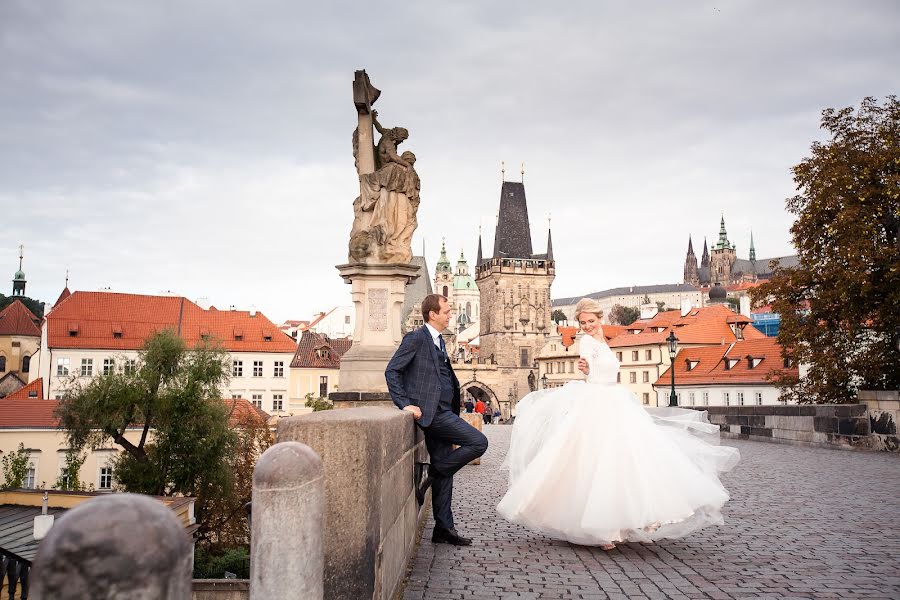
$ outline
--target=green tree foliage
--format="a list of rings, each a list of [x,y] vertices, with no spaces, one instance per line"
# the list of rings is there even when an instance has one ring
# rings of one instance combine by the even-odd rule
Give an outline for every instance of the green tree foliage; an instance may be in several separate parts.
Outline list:
[[[315,397],[311,392],[305,396],[306,399],[305,406],[312,408],[314,412],[325,410],[329,410],[333,408],[333,403],[326,398],[320,397]]]
[[[13,489],[22,487],[29,467],[30,459],[30,452],[25,448],[23,443],[19,443],[17,450],[9,453],[0,460],[2,464],[4,480],[3,479],[2,489]]]
[[[559,309],[554,309],[551,314],[551,320],[558,324],[566,321],[567,317],[563,311]]]
[[[779,339],[787,359],[809,365],[808,375],[799,381],[778,377],[788,395],[801,402],[836,403],[854,402],[857,389],[896,389],[900,384],[900,354],[894,346],[896,329],[900,324],[900,122],[900,101],[890,95],[882,105],[872,98],[865,98],[859,107],[823,110],[821,125],[830,135],[829,141],[812,143],[811,155],[792,169],[799,193],[786,201],[788,211],[797,216],[790,233],[801,264],[793,269],[778,269],[772,279],[752,292],[756,303],[770,302],[774,311],[781,314]]]
[[[611,324],[616,325],[628,325],[632,323],[640,317],[640,309],[616,304],[610,310],[608,317]]]
[[[84,486],[80,480],[80,470],[86,459],[87,455],[69,450],[66,454],[66,461],[65,466],[61,471],[54,486],[53,487],[58,490],[79,491],[88,489],[88,486]],[[91,484],[90,488],[94,487]]]
[[[239,436],[229,425],[229,405],[221,400],[220,386],[227,381],[228,357],[222,350],[208,346],[187,350],[182,339],[170,331],[162,331],[149,338],[141,352],[137,369],[117,371],[97,377],[84,384],[75,381],[58,407],[61,428],[66,429],[70,448],[77,452],[90,447],[98,447],[111,440],[124,450],[112,463],[118,486],[125,491],[156,495],[180,495],[197,497],[195,512],[199,526],[198,536],[202,539],[209,535],[216,516],[211,511],[219,498],[234,496],[233,458],[239,445]]]

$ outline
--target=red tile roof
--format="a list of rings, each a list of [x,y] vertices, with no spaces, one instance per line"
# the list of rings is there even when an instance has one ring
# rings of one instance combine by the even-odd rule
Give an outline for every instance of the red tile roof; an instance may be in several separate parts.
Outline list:
[[[220,341],[225,349],[232,352],[295,352],[296,343],[259,311],[253,317],[249,311],[220,311],[213,308],[205,310],[184,297],[143,295],[103,292],[86,292],[76,291],[47,315],[49,348],[107,349],[128,350],[140,349],[148,337],[158,331],[168,328],[176,331],[187,344],[195,345],[205,338]]]
[[[60,402],[56,400],[44,400],[42,393],[42,379],[37,379],[18,391],[0,400],[0,429],[34,428],[41,429],[57,429],[58,423],[55,412]],[[229,425],[233,427],[243,424],[248,416],[259,418],[261,423],[266,423],[271,416],[245,399],[222,399],[229,409]],[[37,392],[37,397],[28,397],[29,390]]]
[[[60,402],[55,400],[46,400],[42,398],[41,379],[38,379],[0,401],[0,429],[56,429],[58,425],[58,420],[54,414]],[[36,385],[38,393],[38,398],[28,398],[28,389],[34,389]]]
[[[245,399],[240,398],[238,399],[227,399],[223,400],[230,409],[229,418],[229,426],[234,427],[243,424],[248,417],[259,419],[261,423],[265,423],[269,420],[271,416],[260,408],[255,407],[253,404]]]
[[[627,347],[663,343],[672,329],[681,344],[714,344],[729,343],[737,338],[729,325],[729,321],[748,322],[745,318],[723,305],[715,305],[705,307],[692,309],[684,318],[678,310],[661,312],[651,319],[641,319],[626,327],[628,332],[618,336],[609,342],[610,347]],[[748,324],[743,329],[744,339],[762,339],[766,336]]]
[[[60,303],[71,295],[71,293],[68,287],[66,286],[56,301],[53,306],[54,307],[58,306]]]
[[[348,338],[340,338],[332,339],[323,334],[319,334],[308,330],[303,332],[294,357],[291,364],[291,368],[310,368],[339,369],[342,355],[352,346],[352,340]]]
[[[0,335],[41,337],[40,321],[18,298],[0,312]]]
[[[5,397],[3,401],[27,399],[38,399],[43,400],[43,383],[42,378],[38,378],[25,386]]]
[[[774,371],[784,371],[787,375],[800,376],[796,364],[785,370],[781,353],[781,348],[776,338],[764,337],[760,339],[747,339],[723,345],[687,348],[681,349],[675,359],[675,375],[676,385],[735,384],[753,384],[766,383]],[[672,375],[667,371],[653,384],[662,386],[670,385]],[[751,368],[748,356],[761,360],[755,367]],[[732,361],[730,370],[726,368],[726,358]],[[697,363],[692,369],[688,369],[688,361]]]

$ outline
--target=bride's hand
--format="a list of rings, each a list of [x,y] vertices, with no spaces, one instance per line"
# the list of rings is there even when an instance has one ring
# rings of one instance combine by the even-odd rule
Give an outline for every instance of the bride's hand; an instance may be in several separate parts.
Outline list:
[[[578,365],[578,370],[587,376],[589,374],[590,368],[586,359],[584,358],[579,358]]]

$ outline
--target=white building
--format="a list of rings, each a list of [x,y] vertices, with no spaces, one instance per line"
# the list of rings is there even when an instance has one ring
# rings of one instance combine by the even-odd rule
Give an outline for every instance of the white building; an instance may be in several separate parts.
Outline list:
[[[634,286],[615,288],[593,293],[583,296],[556,299],[552,301],[552,310],[561,310],[565,315],[567,320],[571,322],[576,321],[574,312],[577,302],[584,296],[598,301],[604,313],[603,323],[609,323],[608,317],[612,308],[617,304],[629,308],[640,309],[641,305],[647,303],[655,304],[659,302],[664,303],[667,310],[678,309],[684,306],[699,307],[704,306],[704,296],[702,291],[689,284],[681,283],[645,286]]]
[[[473,324],[478,323],[480,314],[480,295],[478,287],[469,270],[469,266],[462,250],[455,271],[451,269],[451,265],[447,256],[445,245],[442,244],[441,255],[436,267],[434,286],[435,293],[441,294],[447,298],[452,310],[451,320],[448,329],[454,334],[461,332]]]
[[[796,378],[799,374],[797,366],[786,364],[781,355],[781,347],[775,338],[766,337],[757,339],[741,339],[714,346],[686,348],[680,351],[675,359],[675,390],[679,406],[735,406],[784,404],[778,388],[770,379],[777,370]],[[659,406],[668,406],[671,392],[671,372],[667,369],[653,384]]]
[[[355,309],[353,305],[346,306],[337,306],[326,312],[319,313],[309,322],[308,329],[313,332],[324,335],[332,339],[343,338],[352,338],[355,325]]]
[[[59,399],[73,382],[106,373],[113,369],[125,369],[133,367],[146,340],[157,331],[172,329],[190,347],[205,341],[219,342],[231,357],[231,378],[222,394],[226,397],[243,398],[270,414],[286,409],[288,403],[290,366],[297,344],[261,313],[254,311],[203,309],[186,298],[175,296],[156,296],[103,292],[76,292],[60,301],[46,317],[42,326],[41,348],[36,357],[38,368],[32,369],[31,380],[42,377],[44,398]]]

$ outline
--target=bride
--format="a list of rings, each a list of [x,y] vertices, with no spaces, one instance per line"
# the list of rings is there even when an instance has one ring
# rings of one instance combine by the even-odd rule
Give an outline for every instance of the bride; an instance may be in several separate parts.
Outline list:
[[[644,542],[684,536],[707,525],[723,523],[721,509],[730,496],[717,476],[733,467],[740,460],[737,449],[718,445],[719,428],[709,423],[705,412],[674,408],[643,408],[628,389],[616,383],[619,363],[605,341],[601,325],[602,311],[596,301],[585,298],[578,302],[575,313],[584,334],[580,342],[579,370],[587,376],[585,381],[570,382],[560,388],[532,392],[517,404],[517,414],[505,463],[509,469],[509,489],[496,508],[503,518],[551,537],[583,545],[599,545],[606,550],[614,549],[617,542]]]

